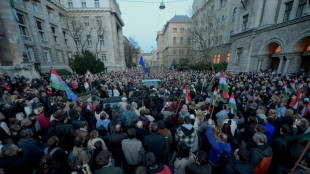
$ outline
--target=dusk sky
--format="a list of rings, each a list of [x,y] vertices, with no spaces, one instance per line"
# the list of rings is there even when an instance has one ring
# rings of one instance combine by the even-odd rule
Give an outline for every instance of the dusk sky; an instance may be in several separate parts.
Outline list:
[[[164,1],[166,9],[160,11],[159,7],[162,0],[118,0],[120,7],[122,15],[122,19],[126,25],[123,28],[123,33],[127,38],[131,37],[135,39],[138,44],[145,53],[150,53],[152,49],[157,47],[156,39],[157,31],[161,30],[166,22],[172,18],[176,15],[188,15],[190,18],[191,12],[191,7],[194,0],[168,0]]]

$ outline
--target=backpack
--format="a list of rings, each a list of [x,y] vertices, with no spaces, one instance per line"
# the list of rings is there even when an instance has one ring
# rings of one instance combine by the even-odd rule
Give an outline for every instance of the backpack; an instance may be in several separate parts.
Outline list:
[[[46,155],[50,155],[52,157],[53,154],[59,149],[61,148],[59,147],[55,147],[52,151],[48,153],[48,148],[47,146],[44,150],[44,154]]]
[[[225,165],[229,162],[231,157],[231,153],[229,153],[225,151],[224,151],[222,148],[221,153],[220,153],[216,156],[218,157],[217,161],[218,161],[220,165]]]
[[[107,136],[108,132],[106,128],[102,125],[98,128],[98,134],[101,136]]]

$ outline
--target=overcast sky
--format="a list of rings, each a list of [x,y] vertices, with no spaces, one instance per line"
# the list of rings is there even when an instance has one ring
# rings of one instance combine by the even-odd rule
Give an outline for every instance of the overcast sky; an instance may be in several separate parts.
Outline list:
[[[125,24],[123,28],[123,33],[127,38],[131,37],[135,39],[135,40],[145,53],[150,53],[152,49],[157,47],[156,39],[157,31],[161,30],[166,22],[172,18],[176,15],[187,15],[190,17],[191,12],[191,8],[193,0],[164,0],[165,5],[166,9],[160,11],[159,6],[162,0],[118,0],[122,14],[122,18]]]

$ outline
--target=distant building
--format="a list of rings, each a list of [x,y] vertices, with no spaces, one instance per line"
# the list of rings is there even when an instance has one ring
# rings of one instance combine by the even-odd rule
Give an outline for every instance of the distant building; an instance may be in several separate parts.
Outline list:
[[[163,31],[158,32],[156,40],[157,42],[157,49],[158,63],[160,67],[167,67],[171,66],[174,62],[178,63],[182,58],[188,58],[189,52],[189,45],[190,47],[189,38],[189,33],[191,26],[191,18],[185,15],[175,15],[174,17],[167,22],[162,30]]]
[[[35,67],[41,69],[42,72],[48,72],[51,65],[56,69],[69,69],[68,65],[68,61],[74,54],[78,50],[82,47],[92,52],[105,63],[106,71],[119,70],[123,70],[125,66],[125,61],[123,39],[122,28],[124,24],[121,18],[121,13],[116,0],[83,0],[79,1],[73,0],[14,0],[17,16],[16,20],[10,5],[10,1],[6,0],[0,2],[1,7],[0,12],[1,17],[0,24],[0,44],[1,48],[0,57],[0,69],[16,74],[23,69],[26,71],[34,70]],[[77,22],[76,25],[82,29],[73,40],[72,31],[68,24],[70,18],[75,18]],[[29,73],[24,75],[33,76],[33,74]],[[100,32],[99,32],[99,26],[101,27]]]

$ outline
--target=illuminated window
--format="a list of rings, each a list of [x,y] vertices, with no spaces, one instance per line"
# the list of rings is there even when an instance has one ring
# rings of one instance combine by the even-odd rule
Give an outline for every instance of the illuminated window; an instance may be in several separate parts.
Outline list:
[[[217,63],[220,63],[220,54],[218,54],[217,57]]]
[[[281,52],[281,47],[279,46],[275,49],[274,53],[278,53]]]
[[[306,51],[310,51],[310,42],[306,47]]]
[[[227,54],[226,62],[228,63],[230,58],[230,53]]]
[[[213,62],[215,65],[216,61],[216,55],[214,55]]]

